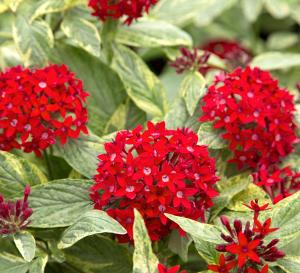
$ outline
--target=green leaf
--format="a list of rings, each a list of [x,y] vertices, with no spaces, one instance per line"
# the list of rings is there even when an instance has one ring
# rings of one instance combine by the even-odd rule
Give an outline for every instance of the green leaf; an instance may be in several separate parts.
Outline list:
[[[159,80],[149,69],[139,56],[129,49],[123,46],[119,45],[114,45],[113,49],[114,53],[113,63],[112,66],[116,70],[123,81],[129,96],[135,103],[137,106],[146,112],[156,117],[162,117],[167,109],[167,104],[165,90],[162,84]]]
[[[14,12],[16,12],[18,7],[21,3],[23,0],[4,0],[4,4],[5,2],[7,6],[8,5],[10,9]]]
[[[73,11],[68,12],[62,21],[61,28],[65,35],[69,38],[78,46],[95,56],[98,57],[100,56],[100,48],[101,40],[100,35],[97,28],[94,24],[83,18],[80,18],[80,13],[76,12],[76,10],[71,10]]]
[[[192,242],[192,239],[188,236],[181,236],[177,230],[173,230],[173,231],[171,234],[168,244],[169,249],[176,254],[178,254],[184,262],[188,261],[188,253],[189,247]]]
[[[39,0],[34,7],[34,12],[31,17],[32,21],[36,19],[36,18],[45,14],[57,12],[61,12],[71,8],[75,6],[83,4],[87,4],[85,0]]]
[[[296,33],[288,32],[275,32],[268,37],[267,44],[268,48],[272,50],[281,50],[292,46],[296,44],[299,40],[298,36]]]
[[[91,237],[87,237],[80,241],[76,244],[71,247],[64,250],[65,255],[67,263],[77,270],[74,272],[91,273],[132,273],[132,258],[129,254],[127,249],[123,246],[116,242],[104,236],[96,235]]]
[[[63,248],[67,248],[73,245],[80,240],[88,236],[101,233],[127,234],[126,230],[115,220],[109,216],[105,212],[97,210],[91,210],[93,211],[88,211],[84,214],[71,226],[65,230],[59,243],[57,247],[61,249]]]
[[[272,239],[279,238],[280,240],[277,246],[280,248],[288,244],[300,236],[300,225],[294,224],[300,222],[300,192],[297,192],[274,205],[271,210],[265,211],[261,213],[261,217],[264,221],[268,218],[272,218],[272,227],[278,227],[279,229],[267,237],[268,241],[271,241]]]
[[[300,256],[285,256],[284,258],[277,261],[276,264],[286,272],[289,273],[293,273],[300,272]]]
[[[34,237],[28,232],[24,231],[20,232],[19,232],[14,235],[14,241],[17,248],[24,259],[24,260],[28,262],[32,261],[35,255],[36,245]]]
[[[289,2],[285,0],[265,0],[265,6],[268,12],[274,17],[278,19],[281,19],[288,16],[290,13],[290,9]]]
[[[164,20],[177,25],[185,25],[189,23],[194,20],[200,25],[204,25],[208,24],[217,16],[234,4],[237,0],[209,0],[211,1],[203,0],[192,1],[188,0],[161,0],[153,9],[150,15],[155,18],[162,20]]]
[[[75,72],[77,77],[81,79],[84,83],[84,89],[91,94],[87,99],[89,118],[88,125],[95,134],[102,135],[106,133],[107,127],[111,120],[112,116],[119,112],[122,105],[126,103],[128,97],[124,86],[121,80],[115,71],[98,59],[81,49],[61,44],[57,44],[55,50],[51,58],[53,62],[66,64],[71,70]]]
[[[142,47],[148,48],[166,46],[164,47],[177,46],[192,46],[192,40],[189,34],[177,27],[169,23],[163,21],[149,20],[140,20],[129,26],[121,26],[118,30],[116,37],[117,41],[124,44],[131,46]]]
[[[220,195],[214,198],[213,203],[214,201],[214,206],[213,206],[211,211],[210,220],[213,220],[230,202],[235,196],[247,188],[252,182],[252,176],[247,173],[245,174],[241,174],[231,177],[228,179],[221,180],[221,181],[217,183],[218,188],[220,193]]]
[[[242,6],[243,12],[246,18],[249,22],[255,22],[255,21],[260,13],[261,13],[263,6],[263,1],[265,0],[242,0],[241,5],[242,3]]]
[[[22,195],[25,186],[28,184],[32,186],[42,184],[47,182],[46,176],[33,164],[17,156],[7,152],[0,151],[0,192],[7,198],[15,197],[21,195]]]
[[[199,145],[206,145],[209,147],[207,148],[216,149],[222,149],[227,147],[227,144],[225,140],[221,138],[220,134],[218,130],[213,128],[213,126],[211,122],[206,122],[201,124],[199,129],[198,132],[199,141],[198,142]]]
[[[195,242],[195,247],[197,250],[200,256],[209,264],[218,264],[219,260],[219,252],[217,252],[215,248],[217,246],[213,243],[212,243],[199,239],[198,238]]]
[[[48,257],[47,255],[43,255],[43,256],[38,257],[32,262],[30,266],[29,273],[44,273],[45,268],[48,261]]]
[[[82,214],[91,209],[92,203],[89,197],[89,189],[92,184],[92,182],[88,180],[81,180],[64,179],[52,181],[46,184],[33,187],[29,199],[30,206],[33,210],[33,214],[31,217],[32,222],[29,226],[40,228],[48,228],[63,227],[71,225],[78,220],[78,219]]]
[[[171,106],[164,119],[166,123],[167,128],[172,129],[176,129],[181,127],[185,124],[187,119],[188,119],[189,115],[184,99],[180,97],[181,98],[177,98]]]
[[[195,19],[195,23],[199,26],[205,26],[211,23],[211,22],[225,11],[232,7],[235,3],[236,5],[237,0],[209,0],[211,1],[206,1],[203,4],[201,9],[197,15]]]
[[[219,227],[209,224],[203,223],[198,222],[187,218],[176,216],[169,214],[165,214],[168,218],[178,224],[183,230],[191,235],[194,241],[197,241],[197,239],[216,244],[218,244],[222,243],[222,239],[221,239],[220,235],[222,231]]]
[[[26,273],[29,268],[29,266],[30,264],[21,258],[17,256],[5,252],[1,252],[0,255],[0,272],[3,273]]]
[[[263,53],[257,56],[252,60],[251,65],[253,67],[258,67],[262,69],[268,70],[283,69],[290,68],[294,66],[300,66],[300,54],[294,53],[290,53],[270,52],[266,52],[268,53]]]
[[[148,232],[143,219],[140,213],[135,209],[134,212],[135,217],[133,229],[135,249],[133,257],[133,273],[157,273],[157,266],[159,262],[157,258],[153,252],[152,249],[151,241],[149,237]]]
[[[47,64],[48,60],[48,54],[53,46],[54,44],[54,39],[52,31],[50,27],[46,22],[41,20],[30,23],[26,18],[21,15],[18,15],[13,25],[13,37],[16,44],[24,62],[25,66],[34,65],[39,66],[43,66]]]
[[[99,137],[91,133],[88,135],[81,135],[76,139],[71,139],[64,145],[58,144],[55,146],[62,157],[77,171],[88,178],[92,178],[96,173],[98,162],[97,156],[104,151],[103,144],[107,141],[111,141],[116,135],[112,134],[102,138]]]
[[[178,25],[183,25],[188,23],[192,21],[199,13],[205,4],[206,0],[199,0],[195,1],[185,0],[160,0],[156,5],[150,13],[151,17],[153,17],[157,19],[162,20]]]
[[[231,201],[227,206],[228,209],[235,211],[249,211],[249,209],[243,204],[248,204],[251,200],[258,199],[260,204],[264,204],[267,203],[271,204],[273,202],[272,201],[267,193],[260,187],[255,185],[256,184],[250,183],[246,189],[238,193]]]
[[[201,74],[197,72],[192,72],[194,73],[188,73],[181,83],[180,92],[186,103],[187,109],[190,115],[193,115],[194,112],[197,107],[199,107],[199,100],[205,95],[206,91],[206,90],[205,86],[206,82],[204,78]]]

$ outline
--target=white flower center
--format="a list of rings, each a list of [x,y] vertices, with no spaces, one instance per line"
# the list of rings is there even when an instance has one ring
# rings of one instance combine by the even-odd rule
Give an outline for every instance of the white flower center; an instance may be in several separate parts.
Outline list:
[[[183,192],[182,191],[178,191],[176,194],[177,197],[179,198],[183,198]]]
[[[39,87],[43,89],[47,87],[47,84],[45,82],[41,82],[37,85],[39,85]]]
[[[147,167],[144,167],[143,171],[145,175],[150,175],[151,173],[151,168]]]

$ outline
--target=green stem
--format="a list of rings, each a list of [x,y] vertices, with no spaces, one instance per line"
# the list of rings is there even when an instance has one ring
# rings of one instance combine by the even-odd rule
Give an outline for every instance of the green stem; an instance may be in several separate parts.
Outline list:
[[[119,22],[115,20],[109,19],[103,25],[101,32],[101,36],[103,43],[103,50],[105,54],[103,55],[107,58],[105,60],[107,65],[111,65],[111,64],[113,57],[113,51],[112,47],[114,42],[118,27],[119,23]]]
[[[50,180],[53,180],[54,179],[52,166],[51,161],[48,154],[47,150],[44,150],[43,153],[44,157],[47,167],[48,173]]]

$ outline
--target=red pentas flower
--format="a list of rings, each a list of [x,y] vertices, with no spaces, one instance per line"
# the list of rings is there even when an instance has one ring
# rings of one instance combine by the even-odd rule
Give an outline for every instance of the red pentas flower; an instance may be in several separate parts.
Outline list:
[[[282,168],[280,168],[275,165],[268,166],[262,165],[257,171],[252,174],[255,184],[264,188],[264,189],[269,195],[272,199],[274,204],[287,197],[300,190],[300,173],[293,171],[289,166]]]
[[[130,131],[120,131],[114,140],[105,144],[105,153],[99,155],[98,173],[94,178],[95,184],[91,189],[91,197],[95,204],[96,209],[106,210],[112,217],[116,219],[127,229],[128,235],[118,238],[125,242],[132,240],[133,208],[138,209],[144,218],[147,227],[152,240],[157,240],[169,234],[170,230],[177,227],[163,215],[167,213],[203,221],[205,210],[213,205],[212,198],[218,194],[213,187],[218,180],[216,176],[215,161],[209,156],[207,147],[197,145],[198,138],[195,133],[187,129],[167,130],[164,122],[154,124],[148,121],[148,128],[143,131],[141,125]]]
[[[25,229],[30,222],[29,218],[32,214],[32,210],[29,207],[28,201],[28,197],[30,193],[30,187],[26,186],[24,191],[24,195],[23,199],[18,200],[15,202],[11,201],[5,202],[5,201],[2,195],[0,195],[0,235],[14,234],[19,231]]]
[[[239,168],[246,166],[254,169],[263,164],[269,165],[279,162],[282,157],[284,157],[293,151],[293,145],[297,140],[295,132],[296,126],[293,120],[295,108],[293,101],[293,96],[285,89],[278,87],[278,81],[273,78],[269,72],[263,71],[258,68],[252,68],[248,67],[244,69],[239,68],[224,77],[216,77],[214,84],[209,87],[208,92],[203,98],[204,104],[202,107],[203,114],[199,121],[212,121],[214,128],[224,131],[221,137],[229,141],[229,148],[233,153],[233,157],[231,161],[237,163]]]
[[[180,272],[179,272],[180,268],[180,267],[181,266],[177,265],[173,267],[168,269],[168,268],[161,264],[158,264],[158,273],[186,273],[188,273],[184,270]]]
[[[281,251],[277,249],[276,244],[280,241],[277,239],[273,239],[267,244],[264,243],[264,239],[270,234],[277,230],[279,228],[271,228],[272,221],[269,217],[263,224],[258,219],[260,212],[267,209],[268,205],[259,206],[257,201],[252,201],[247,207],[254,211],[253,222],[247,221],[244,227],[240,220],[235,220],[232,227],[227,217],[221,215],[221,221],[228,233],[228,234],[221,233],[221,237],[224,241],[224,243],[217,246],[216,249],[223,253],[220,258],[219,265],[209,265],[209,269],[215,272],[230,272],[230,269],[237,267],[239,272],[250,273],[260,272],[267,273],[268,269],[268,265],[267,262],[273,262],[285,256],[285,254]]]
[[[230,273],[230,271],[232,268],[236,266],[237,262],[234,260],[232,260],[227,262],[225,257],[224,254],[221,254],[219,258],[219,264],[217,265],[208,265],[208,269],[214,272],[223,273]]]
[[[244,67],[245,66],[251,61],[252,57],[252,55],[250,51],[244,47],[237,41],[233,41],[221,39],[217,40],[212,40],[201,46],[201,49],[205,50],[214,54],[225,60],[230,68],[234,69],[240,66]]]
[[[124,16],[125,18],[125,23],[129,25],[134,20],[142,16],[144,12],[148,12],[151,6],[156,4],[158,0],[89,0],[88,4],[93,10],[92,15],[99,17],[103,22],[109,18],[117,20]]]
[[[86,125],[87,121],[87,111],[84,105],[85,99],[88,94],[83,91],[83,86],[81,81],[74,77],[74,73],[70,72],[65,65],[51,65],[42,69],[33,69],[23,68],[19,66],[10,69],[5,72],[0,73],[0,150],[10,151],[12,148],[21,149],[26,152],[34,152],[38,155],[50,145],[54,144],[58,138],[62,144],[66,143],[67,138],[77,138],[81,132],[87,133]]]

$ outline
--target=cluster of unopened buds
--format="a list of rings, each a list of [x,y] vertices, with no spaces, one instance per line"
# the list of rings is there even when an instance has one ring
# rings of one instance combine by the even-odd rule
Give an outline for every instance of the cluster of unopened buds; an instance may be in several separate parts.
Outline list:
[[[13,149],[21,149],[25,152],[34,152],[38,155],[49,146],[54,144],[58,138],[62,144],[66,143],[67,138],[77,138],[81,132],[87,133],[86,122],[87,124],[87,111],[84,104],[85,99],[88,95],[83,89],[82,81],[74,77],[74,73],[70,72],[65,65],[50,65],[42,69],[35,69],[23,68],[19,66],[0,73],[0,150],[9,151]]]
[[[174,61],[170,62],[170,66],[175,68],[177,73],[180,74],[186,71],[197,71],[201,72],[206,71],[212,67],[207,64],[207,62],[210,56],[210,52],[206,51],[202,54],[200,54],[198,49],[194,47],[193,51],[186,48],[180,48],[180,50],[181,56],[177,57]]]
[[[30,193],[30,187],[26,185],[24,192],[24,198],[16,201],[11,201],[5,202],[4,197],[0,194],[0,235],[5,235],[14,234],[20,231],[25,229],[30,222],[29,218],[32,214],[32,209],[29,208],[28,197]]]
[[[219,40],[214,40],[207,43],[200,47],[200,51],[199,48],[187,49],[189,48],[181,48],[180,53],[181,55],[174,60],[175,61],[170,62],[170,66],[174,67],[179,75],[180,74],[186,71],[198,71],[204,75],[211,69],[215,69],[219,70],[223,72],[224,68],[213,65],[208,63],[211,54],[217,55],[217,56],[225,61],[229,69],[231,70],[240,66],[245,67],[250,61],[252,57],[250,52],[235,41]],[[204,52],[200,54],[200,52]]]
[[[116,20],[120,19],[121,17],[125,17],[125,24],[130,24],[136,19],[142,16],[144,12],[148,13],[151,6],[155,5],[157,2],[157,0],[89,0],[89,5],[93,10],[93,15],[100,18],[100,20],[105,21],[110,18]]]
[[[275,238],[265,245],[264,241],[266,237],[277,230],[279,228],[271,228],[271,218],[266,219],[263,223],[259,220],[260,212],[268,209],[268,203],[259,207],[258,200],[250,201],[250,205],[245,205],[252,210],[254,214],[252,224],[249,220],[244,227],[240,220],[234,220],[233,227],[231,225],[227,217],[221,215],[221,221],[228,233],[226,234],[222,233],[221,236],[224,241],[224,243],[217,246],[216,249],[220,252],[222,252],[219,259],[219,264],[215,265],[209,265],[208,269],[214,272],[223,273],[230,273],[233,268],[236,273],[267,273],[269,267],[268,262],[273,262],[284,257],[286,255],[276,247],[279,240]]]
[[[218,179],[216,175],[215,161],[210,157],[206,146],[197,146],[198,136],[190,129],[166,130],[164,122],[154,124],[148,121],[148,128],[143,131],[141,125],[131,131],[120,131],[113,141],[105,144],[105,153],[99,155],[98,173],[94,178],[95,184],[91,189],[91,197],[94,202],[96,209],[106,210],[108,214],[117,220],[127,229],[128,235],[119,237],[120,242],[132,241],[132,230],[134,217],[133,212],[134,208],[138,209],[144,218],[150,237],[154,242],[168,235],[172,229],[178,227],[165,217],[165,213],[176,215],[197,220],[205,221],[205,211],[213,205],[212,199],[219,193],[213,188]]]

